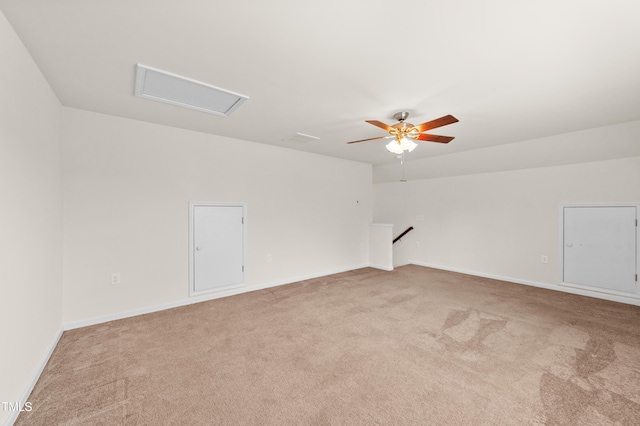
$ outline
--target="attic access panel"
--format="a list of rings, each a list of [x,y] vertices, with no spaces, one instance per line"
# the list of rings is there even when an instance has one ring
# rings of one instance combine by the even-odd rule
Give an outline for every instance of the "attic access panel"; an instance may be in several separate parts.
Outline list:
[[[164,71],[137,64],[136,69],[136,77],[135,92],[136,96],[223,116],[228,116],[238,108],[249,98],[246,96],[229,91],[204,83]]]

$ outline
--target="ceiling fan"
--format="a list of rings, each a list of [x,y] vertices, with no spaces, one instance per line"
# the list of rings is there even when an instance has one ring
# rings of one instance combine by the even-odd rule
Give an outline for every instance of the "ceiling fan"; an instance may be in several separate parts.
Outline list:
[[[427,134],[422,132],[458,122],[456,118],[451,115],[447,115],[439,118],[416,126],[405,121],[410,116],[408,112],[403,111],[392,115],[398,122],[390,126],[377,120],[366,120],[366,122],[383,129],[389,133],[389,136],[383,136],[347,142],[347,144],[350,144],[375,140],[394,138],[386,147],[390,152],[397,154],[401,154],[407,151],[411,152],[417,145],[414,140],[441,143],[445,144],[450,142],[455,137]]]

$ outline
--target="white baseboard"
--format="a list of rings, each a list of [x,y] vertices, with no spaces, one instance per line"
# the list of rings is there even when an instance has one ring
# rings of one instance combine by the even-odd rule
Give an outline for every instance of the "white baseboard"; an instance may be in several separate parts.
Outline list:
[[[19,406],[24,407],[39,378],[48,362],[64,331],[62,327],[60,327],[59,331],[40,362],[37,369],[32,376],[21,396],[19,400]],[[4,426],[10,426],[14,424],[20,413],[19,411],[11,411],[9,416],[5,421]]]
[[[184,299],[179,301],[132,310],[84,320],[64,324],[64,330],[70,330],[117,320],[174,308],[207,301],[255,291],[287,284],[321,277],[349,271],[370,266],[367,264],[362,264],[351,267],[328,271],[321,273],[290,278],[285,280],[272,282],[251,286],[244,286],[199,296],[195,296],[188,299]]]
[[[367,265],[372,268],[380,269],[382,270],[389,271],[393,271],[394,269],[393,265],[392,267],[372,264]]]
[[[585,289],[555,285],[525,280],[515,278],[489,274],[473,271],[416,261],[409,261],[410,264],[465,274],[514,283],[568,293],[575,294],[617,302],[640,306],[640,299],[619,295],[599,292]]]

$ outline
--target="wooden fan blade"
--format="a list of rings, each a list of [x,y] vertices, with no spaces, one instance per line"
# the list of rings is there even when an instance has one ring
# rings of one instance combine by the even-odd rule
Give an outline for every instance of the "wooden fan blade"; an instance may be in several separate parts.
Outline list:
[[[365,139],[348,142],[346,143],[349,144],[350,144],[362,142],[374,140],[388,138],[384,136],[379,136],[381,137],[377,137]]]
[[[418,140],[441,143],[445,144],[450,142],[450,141],[454,139],[454,137],[444,136],[425,134],[420,134],[420,135],[414,139]]]
[[[366,120],[366,122],[373,125],[383,129],[387,131],[391,131],[391,127],[379,121],[375,120]]]
[[[447,115],[442,117],[419,125],[414,127],[420,132],[422,132],[440,127],[458,122],[459,120],[451,115]]]

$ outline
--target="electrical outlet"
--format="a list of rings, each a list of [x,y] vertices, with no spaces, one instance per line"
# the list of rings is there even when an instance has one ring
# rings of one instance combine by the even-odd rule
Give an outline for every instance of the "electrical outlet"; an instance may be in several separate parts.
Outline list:
[[[420,247],[420,243],[418,241],[414,242],[416,243],[416,247]]]
[[[548,263],[548,256],[546,255],[541,255],[541,263],[546,264]]]
[[[267,262],[272,262],[272,255],[270,254],[268,254],[266,258]]]
[[[112,273],[111,275],[111,279],[110,281],[111,285],[117,285],[121,283],[121,277],[120,273]]]

